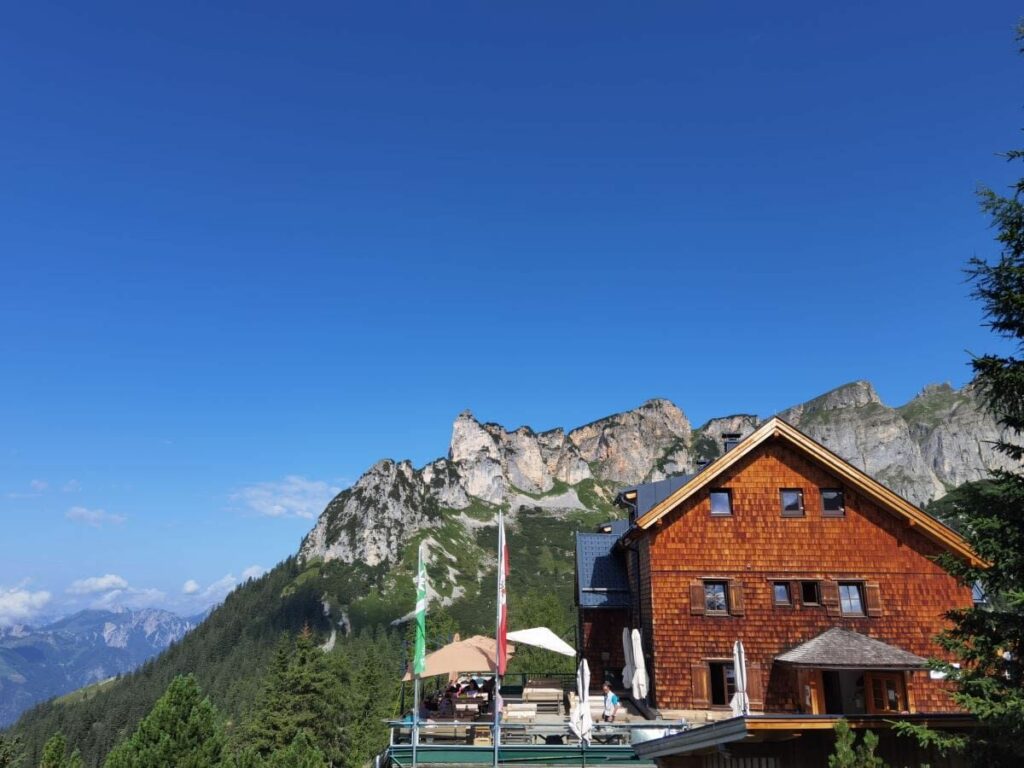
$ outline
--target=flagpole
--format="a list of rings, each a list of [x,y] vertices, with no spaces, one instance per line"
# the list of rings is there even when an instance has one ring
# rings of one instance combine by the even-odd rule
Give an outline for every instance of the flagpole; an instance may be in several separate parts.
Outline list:
[[[416,612],[415,616],[416,628],[413,666],[414,690],[414,706],[412,734],[412,764],[413,768],[417,767],[418,753],[421,685],[421,677],[425,670],[426,634],[427,580],[425,561],[425,542],[421,542],[418,551],[418,558],[416,582]]]
[[[493,743],[493,768],[498,768],[499,760],[500,736],[500,708],[501,699],[500,692],[503,669],[502,656],[503,606],[505,598],[505,572],[507,565],[505,561],[505,537],[503,519],[503,512],[499,509],[498,534],[498,557],[496,573],[497,579],[495,652],[495,676],[492,700],[494,712],[493,717],[492,739]]]

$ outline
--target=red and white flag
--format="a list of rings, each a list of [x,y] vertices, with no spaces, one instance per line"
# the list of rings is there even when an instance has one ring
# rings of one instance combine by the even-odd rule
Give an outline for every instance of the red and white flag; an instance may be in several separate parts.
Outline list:
[[[503,520],[503,516],[499,515],[498,548],[499,558],[497,576],[497,618],[498,622],[497,631],[497,648],[496,671],[499,676],[504,675],[506,670],[508,644],[507,635],[507,578],[510,572],[508,549]]]

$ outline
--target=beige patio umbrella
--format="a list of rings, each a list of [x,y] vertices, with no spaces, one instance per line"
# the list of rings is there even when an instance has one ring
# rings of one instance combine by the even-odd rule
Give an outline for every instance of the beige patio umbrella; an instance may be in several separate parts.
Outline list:
[[[496,644],[494,638],[477,635],[466,639],[453,642],[430,654],[425,657],[425,668],[421,678],[465,672],[486,672],[494,670],[496,659]],[[401,680],[408,681],[413,679],[410,671]],[[514,646],[509,645],[508,652],[510,657],[515,653]]]

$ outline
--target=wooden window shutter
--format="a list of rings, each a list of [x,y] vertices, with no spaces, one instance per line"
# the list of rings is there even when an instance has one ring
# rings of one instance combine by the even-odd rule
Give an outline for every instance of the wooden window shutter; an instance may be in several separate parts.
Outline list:
[[[749,701],[749,706],[752,711],[763,711],[764,707],[764,692],[762,676],[762,665],[758,662],[748,662],[747,667],[747,690]]]
[[[821,580],[820,585],[821,597],[822,603],[825,607],[829,616],[840,616],[841,614],[838,585],[836,581],[832,580]]]
[[[791,604],[795,607],[801,605],[802,601],[802,590],[800,581],[795,580],[790,582],[790,590]]]
[[[690,613],[694,615],[703,615],[705,611],[705,594],[703,581],[699,580],[695,580],[690,583],[689,591],[690,595]]]
[[[882,610],[879,585],[874,582],[869,582],[864,585],[865,605],[867,615],[871,617],[878,617],[882,616]]]
[[[710,705],[709,691],[710,689],[710,670],[706,663],[691,664],[692,707],[695,709],[707,709]]]
[[[739,580],[730,580],[728,586],[728,591],[729,613],[732,615],[740,616],[744,615],[744,604],[743,583]]]

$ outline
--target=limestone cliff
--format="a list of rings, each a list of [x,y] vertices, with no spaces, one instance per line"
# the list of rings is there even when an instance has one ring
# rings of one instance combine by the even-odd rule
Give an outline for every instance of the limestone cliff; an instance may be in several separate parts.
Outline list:
[[[695,430],[676,404],[657,398],[627,412],[606,417],[566,432],[560,429],[537,433],[525,426],[511,431],[494,423],[482,423],[466,410],[454,422],[448,455],[417,469],[408,462],[380,461],[330,503],[302,545],[300,556],[376,566],[398,563],[405,545],[421,532],[445,525],[450,538],[460,530],[488,526],[498,507],[514,518],[521,509],[540,510],[555,518],[575,510],[607,509],[615,488],[689,471],[720,454],[726,437],[749,435],[763,420],[754,415],[742,414],[713,419]],[[971,386],[956,391],[947,385],[929,386],[907,404],[895,409],[884,404],[869,382],[860,381],[842,386],[778,415],[920,506],[965,482],[979,479],[1006,461],[990,447],[1000,432],[993,418],[982,409]]]

